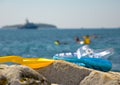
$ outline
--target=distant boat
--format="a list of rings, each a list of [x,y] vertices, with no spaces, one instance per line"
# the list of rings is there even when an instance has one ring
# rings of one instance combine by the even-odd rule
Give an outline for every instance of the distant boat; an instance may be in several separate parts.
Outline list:
[[[18,27],[21,29],[37,29],[38,27],[39,26],[35,24],[28,21],[30,20],[26,19],[26,23],[22,26]]]
[[[9,25],[4,26],[1,28],[10,29],[8,28],[13,29],[57,29],[57,27],[55,25],[42,23],[33,23],[28,21],[30,20],[26,19],[26,23],[25,24],[21,24]]]

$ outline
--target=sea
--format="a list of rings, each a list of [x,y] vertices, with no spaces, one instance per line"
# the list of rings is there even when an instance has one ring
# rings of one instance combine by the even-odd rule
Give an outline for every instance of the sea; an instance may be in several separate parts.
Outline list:
[[[82,46],[84,45],[80,44],[79,44],[75,42],[75,38],[76,36],[79,37],[80,40],[83,40],[83,37],[87,35],[88,35],[94,38],[91,39],[91,45],[90,43],[89,47],[95,50],[102,49],[106,49],[110,48],[114,49],[114,54],[110,55],[108,59],[108,60],[112,62],[112,71],[115,71],[120,72],[120,29],[82,29],[74,29],[76,28],[70,29],[63,29],[57,28],[59,29],[49,29],[45,30],[35,29],[0,29],[0,56],[6,56],[13,55],[20,56],[28,58],[47,58],[52,59],[55,54],[60,53],[72,52],[76,52],[76,50]],[[55,45],[54,41],[59,40],[59,41],[64,44],[59,45]]]

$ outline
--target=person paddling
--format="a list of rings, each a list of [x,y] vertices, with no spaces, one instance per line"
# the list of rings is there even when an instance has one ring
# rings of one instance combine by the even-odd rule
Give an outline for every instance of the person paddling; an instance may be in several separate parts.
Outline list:
[[[84,39],[84,44],[88,45],[91,44],[91,40],[89,35],[87,35],[83,37]]]

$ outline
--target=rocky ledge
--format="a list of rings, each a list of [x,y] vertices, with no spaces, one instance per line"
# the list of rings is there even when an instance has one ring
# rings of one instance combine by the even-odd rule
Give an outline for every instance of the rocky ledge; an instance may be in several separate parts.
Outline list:
[[[0,85],[120,85],[120,73],[118,72],[105,72],[97,71],[95,70],[82,67],[76,65],[68,62],[62,61],[55,61],[54,63],[46,67],[38,69],[34,69],[34,70],[26,66],[19,65],[15,65],[7,66],[9,65],[0,64]]]

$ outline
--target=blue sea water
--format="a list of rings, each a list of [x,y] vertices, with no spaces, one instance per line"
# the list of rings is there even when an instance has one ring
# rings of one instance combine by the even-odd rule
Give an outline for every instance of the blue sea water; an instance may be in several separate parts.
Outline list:
[[[25,29],[19,30],[21,29],[1,29],[0,32],[0,56],[16,55],[24,57],[37,57],[37,58],[41,57],[48,58],[52,58],[56,53],[67,52],[75,52],[78,48],[82,46],[82,45],[76,43],[74,39],[77,35],[82,41],[84,35],[96,36],[94,37],[97,37],[92,39],[92,43],[90,44],[90,48],[97,49],[102,49],[113,48],[115,52],[113,52],[115,53],[108,58],[113,64],[113,66],[112,70],[115,71],[120,71],[120,34],[120,29],[68,29],[50,30],[39,30]],[[60,45],[58,46],[54,44],[55,39],[56,40],[59,40],[60,42],[67,43],[67,44]]]

